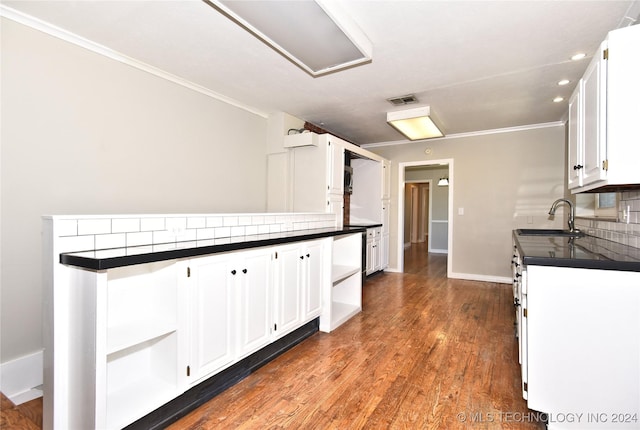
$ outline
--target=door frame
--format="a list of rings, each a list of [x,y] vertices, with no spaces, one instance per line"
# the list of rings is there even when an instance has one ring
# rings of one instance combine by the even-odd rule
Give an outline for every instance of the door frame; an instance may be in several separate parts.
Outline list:
[[[398,163],[398,221],[397,230],[398,234],[397,247],[397,262],[399,272],[404,272],[404,226],[405,204],[405,197],[404,192],[406,181],[405,182],[406,167],[415,167],[441,165],[447,165],[449,172],[448,201],[448,233],[447,237],[448,245],[447,272],[447,277],[451,277],[452,271],[452,264],[454,252],[452,236],[453,228],[453,208],[454,186],[454,159],[450,159],[428,160]],[[430,214],[432,209],[430,204],[429,212]],[[432,191],[430,189],[430,201]]]

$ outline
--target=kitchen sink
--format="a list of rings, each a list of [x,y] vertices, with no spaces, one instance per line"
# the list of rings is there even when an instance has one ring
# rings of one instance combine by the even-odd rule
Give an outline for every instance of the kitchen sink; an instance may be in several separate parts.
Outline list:
[[[517,229],[516,231],[518,235],[523,236],[549,236],[572,237],[581,237],[585,236],[585,233],[578,231],[572,232],[568,230],[554,229]]]

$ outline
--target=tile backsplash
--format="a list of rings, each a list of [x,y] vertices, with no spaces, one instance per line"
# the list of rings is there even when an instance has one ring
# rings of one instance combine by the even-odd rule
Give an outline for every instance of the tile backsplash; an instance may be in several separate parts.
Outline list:
[[[640,191],[625,191],[620,194],[620,199],[618,205],[618,213],[617,217],[618,221],[606,220],[601,220],[593,218],[576,218],[576,227],[590,235],[640,249]]]
[[[263,213],[245,214],[157,215],[103,215],[81,216],[45,216],[53,220],[53,230],[59,252],[69,252],[116,248],[132,246],[153,245],[187,241],[226,238],[323,228],[336,227],[336,214],[324,213]]]

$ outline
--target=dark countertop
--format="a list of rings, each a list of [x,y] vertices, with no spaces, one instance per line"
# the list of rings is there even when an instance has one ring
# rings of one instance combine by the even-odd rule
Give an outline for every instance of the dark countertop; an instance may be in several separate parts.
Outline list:
[[[187,258],[225,252],[311,240],[356,233],[362,233],[366,231],[363,227],[348,226],[340,229],[336,228],[326,228],[275,233],[204,240],[108,249],[66,253],[60,254],[60,263],[92,270],[103,270],[132,265],[162,261],[181,258]]]
[[[373,223],[371,224],[351,224],[347,226],[344,227],[346,228],[373,228],[382,227],[383,224],[381,223]]]
[[[523,265],[533,265],[578,268],[611,270],[628,271],[640,271],[640,249],[587,235],[583,237],[575,238],[552,236],[526,236],[520,235],[514,230],[513,235],[515,243],[523,258]]]

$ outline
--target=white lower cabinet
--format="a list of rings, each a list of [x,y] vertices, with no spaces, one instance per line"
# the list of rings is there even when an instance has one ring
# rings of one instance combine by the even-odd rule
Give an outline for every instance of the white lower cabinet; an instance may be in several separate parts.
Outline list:
[[[275,323],[273,327],[274,336],[278,338],[283,336],[320,315],[322,305],[321,298],[323,283],[327,276],[326,272],[328,268],[323,265],[326,260],[324,255],[325,249],[328,245],[326,239],[290,245],[278,248],[275,253],[274,297],[275,301],[274,311],[275,315]]]
[[[190,353],[185,368],[191,385],[196,384],[319,316],[321,311],[321,292],[326,274],[324,251],[326,239],[254,250],[212,255],[187,260],[182,263],[188,276],[183,279],[189,292],[189,337]]]
[[[523,376],[526,382],[528,408],[549,414],[548,429],[582,429],[586,428],[617,429],[637,429],[640,425],[640,289],[640,273],[608,270],[550,267],[529,265],[523,273],[523,318],[522,331]],[[572,421],[567,420],[567,414],[571,414]]]
[[[56,380],[54,390],[69,401],[64,405],[54,405],[52,428],[117,429],[132,423],[177,397],[190,388],[320,316],[322,309],[322,291],[330,288],[331,254],[332,237],[280,246],[266,247],[185,259],[135,265],[99,271],[69,268],[69,289],[58,293],[68,298],[69,330],[64,333],[69,339],[68,355],[62,354],[56,370],[65,378]]]
[[[383,243],[383,239],[380,227],[367,229],[366,256],[366,267],[365,274],[369,275],[381,270],[386,266],[383,266],[385,247]]]

